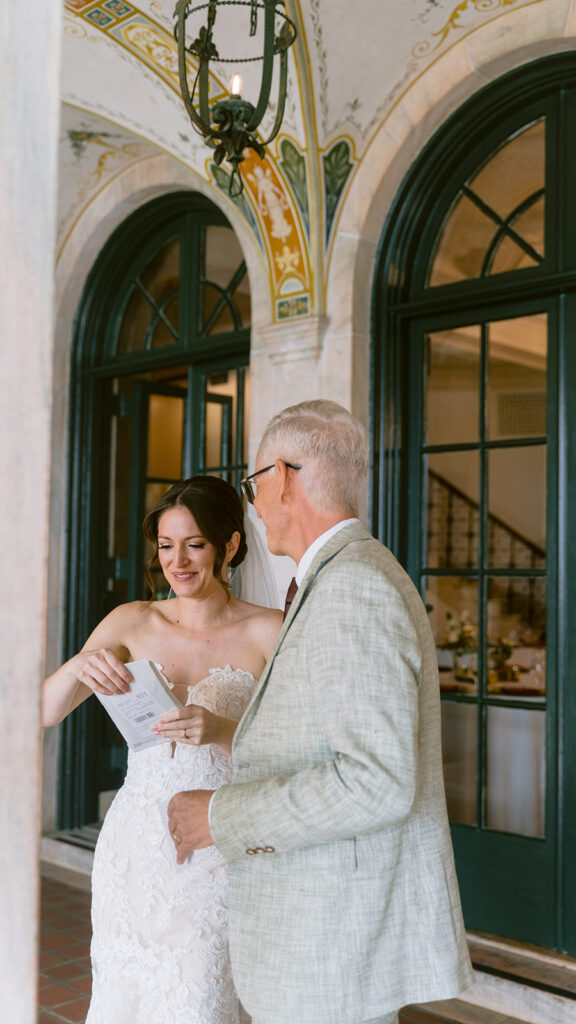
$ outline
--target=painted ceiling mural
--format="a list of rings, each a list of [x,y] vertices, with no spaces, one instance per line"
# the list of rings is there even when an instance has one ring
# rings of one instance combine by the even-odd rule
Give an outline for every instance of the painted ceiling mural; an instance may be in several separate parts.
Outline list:
[[[300,29],[296,46],[289,51],[288,99],[281,131],[263,162],[250,151],[242,166],[244,193],[235,203],[266,257],[275,318],[280,319],[322,312],[324,280],[342,198],[370,142],[405,90],[443,53],[488,18],[496,18],[510,8],[535,4],[533,0],[358,0],[287,0],[287,10]],[[92,199],[117,175],[132,165],[160,153],[168,154],[220,190],[229,203],[227,165],[215,167],[211,152],[191,127],[179,92],[176,44],[173,33],[174,0],[91,0],[64,0],[64,25],[59,235],[61,246]],[[227,71],[222,63],[211,78],[211,94],[216,100],[228,92]],[[244,94],[251,98],[249,71]]]

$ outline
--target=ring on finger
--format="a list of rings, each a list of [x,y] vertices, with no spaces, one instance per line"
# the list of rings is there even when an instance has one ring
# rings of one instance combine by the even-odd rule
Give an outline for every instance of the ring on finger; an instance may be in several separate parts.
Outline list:
[[[177,831],[175,829],[172,833],[172,837],[175,844],[178,845],[182,842],[182,837],[178,835]]]

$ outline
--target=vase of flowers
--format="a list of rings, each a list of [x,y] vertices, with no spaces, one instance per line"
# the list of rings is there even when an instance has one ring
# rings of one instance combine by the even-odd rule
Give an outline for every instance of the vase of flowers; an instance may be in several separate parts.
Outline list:
[[[501,635],[489,648],[488,653],[489,657],[488,678],[489,685],[501,682],[509,682],[518,680],[520,672],[518,666],[508,663],[511,657],[515,646],[513,641],[509,638]]]
[[[454,667],[454,674],[457,681],[475,684],[477,680],[477,653],[478,645],[477,628],[470,620],[468,611],[463,611],[459,619],[451,612],[446,613],[445,639],[441,646],[442,648],[453,652]]]

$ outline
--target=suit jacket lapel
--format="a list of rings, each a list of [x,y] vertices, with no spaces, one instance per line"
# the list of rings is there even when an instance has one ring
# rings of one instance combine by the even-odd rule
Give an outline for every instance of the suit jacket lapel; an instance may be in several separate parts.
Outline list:
[[[294,597],[290,610],[283,624],[274,648],[264,669],[249,705],[236,731],[235,742],[239,737],[255,714],[259,703],[266,688],[276,656],[301,606],[304,602],[315,577],[329,561],[346,546],[353,541],[372,539],[371,535],[361,523],[355,523],[343,528],[330,538],[317,553]]]

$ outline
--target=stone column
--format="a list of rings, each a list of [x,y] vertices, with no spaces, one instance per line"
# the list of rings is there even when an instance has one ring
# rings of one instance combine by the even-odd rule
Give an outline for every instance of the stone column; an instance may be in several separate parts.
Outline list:
[[[0,339],[0,531],[2,538],[2,598],[0,602],[0,637],[3,651],[0,687],[0,983],[2,1018],[11,1024],[34,1024],[36,1019],[38,865],[41,795],[41,740],[39,722],[39,690],[44,671],[50,432],[52,395],[52,302],[56,208],[60,33],[62,0],[2,0],[0,7]]]
[[[327,394],[322,394],[319,379],[319,362],[321,358],[328,321],[325,317],[296,318],[265,326],[254,325],[252,335],[250,373],[250,466],[253,463],[261,436],[269,419],[283,408],[301,401],[321,397],[333,397]]]

